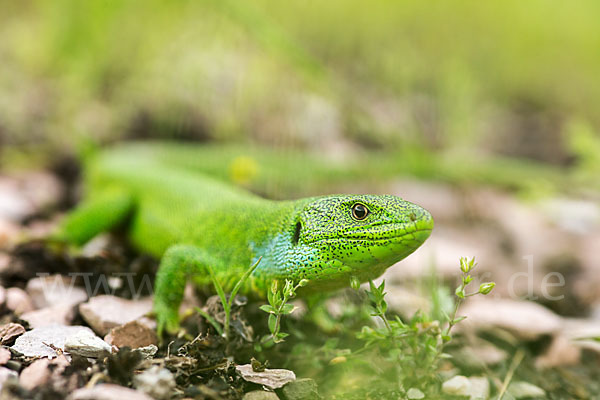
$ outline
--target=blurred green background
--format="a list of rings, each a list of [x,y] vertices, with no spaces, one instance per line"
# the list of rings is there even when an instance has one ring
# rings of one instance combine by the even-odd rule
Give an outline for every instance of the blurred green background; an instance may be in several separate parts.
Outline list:
[[[367,150],[430,155],[428,159],[451,155],[457,160],[475,157],[530,160],[592,178],[600,171],[600,79],[600,3],[593,0],[570,2],[544,1],[382,1],[366,5],[358,1],[192,1],[0,0],[0,166],[7,168],[21,154],[42,158],[73,150],[87,137],[101,144],[125,138],[163,137],[204,141],[247,142],[314,150],[338,157]]]

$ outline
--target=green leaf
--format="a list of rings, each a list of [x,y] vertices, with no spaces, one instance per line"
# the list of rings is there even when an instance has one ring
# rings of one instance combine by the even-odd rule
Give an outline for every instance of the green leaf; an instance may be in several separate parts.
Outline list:
[[[229,309],[227,299],[223,289],[217,278],[215,273],[213,269],[210,265],[206,265],[209,272],[212,282],[225,310],[226,314],[229,314]]]
[[[269,313],[276,313],[276,309],[271,306],[272,305],[268,305],[264,304],[266,305],[261,305],[260,308],[263,311]]]
[[[371,293],[373,294],[377,293],[377,288],[373,281],[371,279],[369,282],[370,290],[370,292],[369,291],[366,293]]]
[[[284,304],[281,310],[282,315],[283,314],[289,314],[293,312],[295,308],[296,307],[292,304]]]
[[[262,346],[266,349],[273,347],[274,343],[275,344],[271,335],[266,335],[262,338],[261,342]]]
[[[463,299],[465,298],[465,293],[464,288],[463,286],[458,286],[455,292],[455,295],[460,298]]]
[[[272,291],[268,291],[268,300],[269,304],[273,305],[274,303],[274,293]]]
[[[453,321],[453,324],[456,324],[462,321],[468,317],[465,316],[458,316],[460,317],[456,317]]]
[[[262,259],[262,256],[258,258],[258,260],[249,268],[248,268],[240,279],[236,284],[232,290],[231,293],[229,301],[229,307],[230,309],[233,302],[233,300],[244,283],[257,267]]]
[[[270,329],[271,333],[274,333],[277,327],[277,316],[274,314],[269,314],[268,323],[269,331]]]
[[[195,307],[196,311],[210,323],[215,329],[218,333],[218,334],[222,336],[223,334],[223,329],[221,325],[211,316],[203,310],[202,309]]]

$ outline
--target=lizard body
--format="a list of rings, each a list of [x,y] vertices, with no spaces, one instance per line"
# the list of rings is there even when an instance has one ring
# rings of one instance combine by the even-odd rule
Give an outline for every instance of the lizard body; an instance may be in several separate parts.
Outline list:
[[[351,278],[362,282],[378,277],[390,266],[413,252],[427,239],[433,227],[433,218],[424,208],[390,195],[331,195],[288,201],[269,200],[200,173],[188,159],[178,161],[170,144],[170,158],[161,157],[161,144],[118,146],[95,154],[85,166],[86,193],[83,201],[63,222],[56,237],[69,243],[83,244],[97,234],[125,223],[129,238],[136,247],[162,260],[156,277],[154,308],[157,316],[159,332],[176,330],[178,323],[177,311],[187,281],[192,279],[199,285],[211,284],[205,266],[210,265],[226,288],[230,289],[246,270],[260,258],[260,262],[243,290],[265,296],[269,281],[289,279],[297,283],[303,278],[309,281],[303,292],[330,290],[350,285]]]

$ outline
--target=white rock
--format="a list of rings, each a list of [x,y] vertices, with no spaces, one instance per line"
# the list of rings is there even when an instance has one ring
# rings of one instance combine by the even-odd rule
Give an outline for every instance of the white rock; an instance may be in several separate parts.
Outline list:
[[[85,387],[76,390],[67,397],[67,400],[120,400],[124,399],[131,400],[152,400],[151,397],[141,392],[114,384],[100,384],[90,388]]]
[[[10,219],[14,221],[18,221],[40,209],[47,207],[57,202],[62,191],[62,186],[59,180],[53,175],[49,173],[35,172],[34,173],[28,172],[28,173],[7,177],[0,177],[0,219]]]
[[[71,278],[60,275],[51,275],[47,276],[39,276],[30,280],[27,284],[26,291],[30,296],[36,308],[43,308],[60,304],[75,305],[87,300],[87,295],[85,290],[79,287],[74,286],[75,278]]]
[[[468,392],[471,400],[485,400],[489,398],[490,387],[488,379],[485,377],[468,377],[471,385],[469,392]]]
[[[537,386],[527,382],[521,381],[513,381],[509,386],[507,390],[509,393],[517,399],[525,398],[538,397],[545,397],[546,395],[545,391]]]
[[[561,329],[563,322],[562,318],[548,309],[534,302],[506,299],[472,298],[460,308],[460,314],[468,318],[456,326],[460,330],[466,329],[485,330],[497,327],[509,330],[525,340],[532,340],[544,334],[553,334]]]
[[[0,181],[0,220],[10,220],[17,222],[34,211],[33,206],[23,194],[19,192],[14,183],[3,177]]]
[[[80,326],[69,326],[54,325],[44,327],[36,328],[23,334],[16,339],[15,343],[11,348],[29,357],[43,357],[54,358],[59,354],[51,347],[64,351],[64,347],[66,338],[82,330],[93,333],[88,327]]]
[[[74,306],[67,304],[57,304],[57,305],[23,313],[20,317],[23,320],[28,322],[31,328],[36,328],[54,325],[70,325],[75,316]]]
[[[152,307],[152,298],[147,298],[136,300],[130,300],[108,295],[94,296],[88,301],[79,305],[79,309],[81,314],[88,324],[99,334],[103,336],[107,334],[112,328],[122,325],[139,318],[151,311]]]
[[[468,396],[471,389],[471,384],[470,380],[466,377],[461,375],[457,375],[444,382],[442,385],[442,390],[444,393],[456,395],[461,395]]]
[[[134,376],[133,381],[135,388],[143,392],[156,399],[162,400],[171,398],[176,384],[173,374],[167,369],[154,366],[138,375]]]
[[[411,400],[424,399],[425,397],[424,393],[418,389],[414,388],[410,388],[407,392],[407,398]]]
[[[34,310],[33,304],[28,294],[23,290],[19,288],[15,287],[11,287],[6,290],[6,307],[13,312],[18,315]]]
[[[581,348],[568,338],[558,333],[553,339],[551,344],[541,356],[537,358],[535,364],[537,368],[542,369],[563,366],[577,365],[580,361],[581,352]]]
[[[111,352],[111,346],[103,340],[90,331],[85,330],[81,330],[70,336],[65,341],[65,351],[85,357],[96,358],[102,357]]]
[[[293,371],[282,369],[266,369],[260,372],[255,372],[250,364],[246,364],[244,365],[237,365],[236,370],[241,377],[246,381],[262,385],[272,390],[274,390],[282,387],[286,384],[297,379]]]

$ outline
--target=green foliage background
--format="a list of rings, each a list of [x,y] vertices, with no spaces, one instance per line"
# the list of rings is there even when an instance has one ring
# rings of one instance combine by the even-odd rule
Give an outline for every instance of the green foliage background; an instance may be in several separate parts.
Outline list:
[[[433,151],[477,150],[485,154],[504,154],[566,165],[578,154],[569,137],[582,131],[597,142],[600,120],[596,105],[600,104],[600,3],[590,0],[574,2],[530,1],[382,1],[369,4],[353,0],[309,1],[192,1],[42,0],[16,1],[2,0],[0,16],[0,142],[12,147],[56,150],[75,145],[77,137],[93,137],[103,141],[134,136],[165,136],[181,138],[249,141],[337,152],[341,149],[418,147]]]

